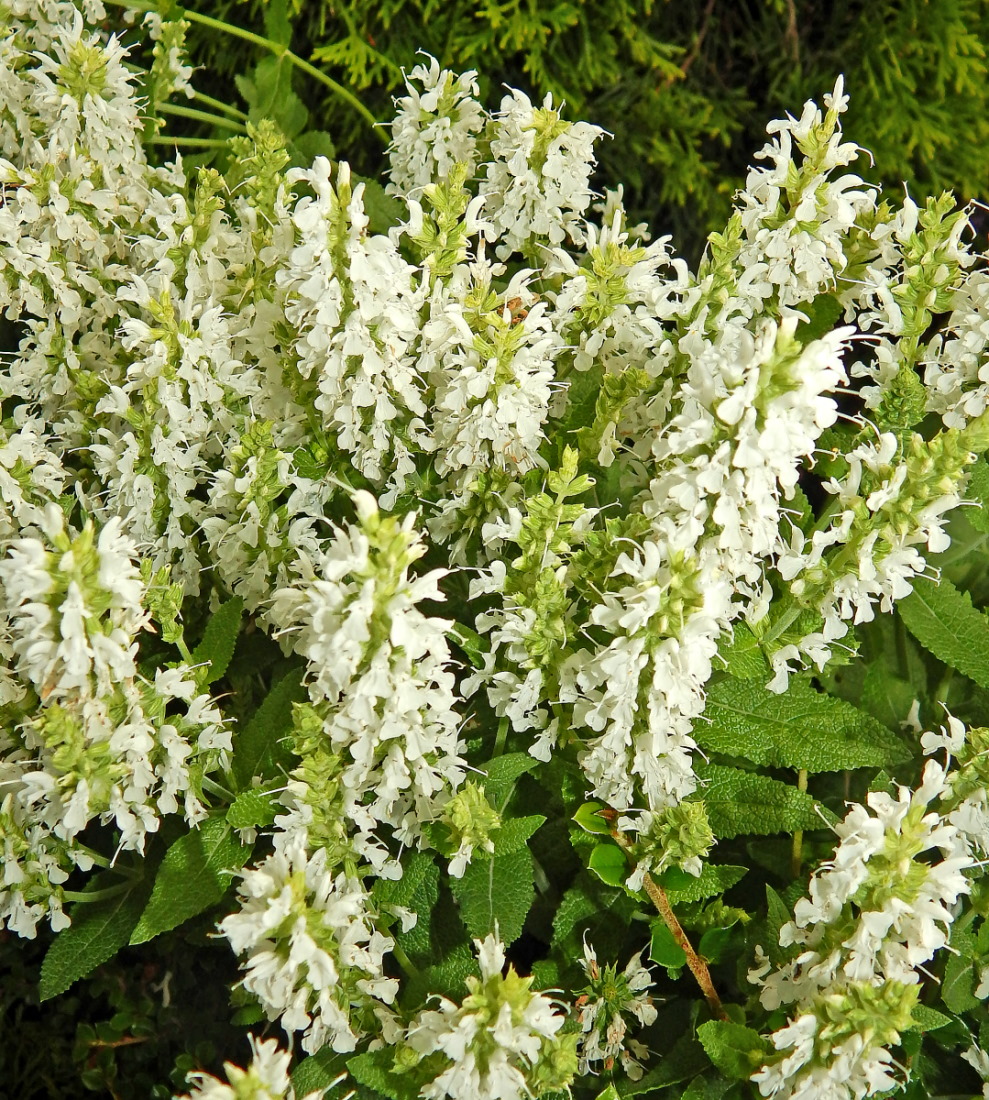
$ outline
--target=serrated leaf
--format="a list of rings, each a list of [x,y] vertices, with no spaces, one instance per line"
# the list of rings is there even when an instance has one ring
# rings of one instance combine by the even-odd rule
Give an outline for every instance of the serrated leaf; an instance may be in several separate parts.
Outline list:
[[[771,1050],[768,1042],[756,1031],[743,1025],[728,1021],[712,1020],[698,1026],[697,1034],[712,1063],[727,1077],[737,1080],[747,1080],[765,1061]]]
[[[814,773],[869,767],[883,767],[910,759],[908,748],[877,719],[842,700],[821,693],[799,680],[792,681],[787,692],[779,695],[768,690],[760,682],[727,678],[709,689],[705,716],[709,721],[698,724],[694,734],[701,748],[731,756],[740,756],[762,766],[799,769]]]
[[[650,960],[670,970],[675,970],[685,965],[687,956],[683,948],[676,940],[669,928],[660,920],[652,921],[652,926],[649,956]]]
[[[972,466],[966,492],[966,498],[977,502],[982,507],[967,509],[966,517],[970,525],[978,531],[985,533],[989,532],[989,463],[984,459],[980,459]]]
[[[527,753],[511,753],[490,759],[483,767],[483,774],[480,781],[491,804],[500,810],[507,802],[514,786],[519,777],[537,767],[539,762]]]
[[[130,938],[132,944],[145,943],[161,933],[170,930],[218,902],[232,882],[229,871],[241,869],[253,849],[239,842],[225,819],[214,816],[180,838],[170,847],[159,867],[150,898]]]
[[[290,1078],[295,1096],[299,1098],[305,1097],[311,1092],[329,1088],[347,1067],[343,1056],[326,1046],[314,1054],[301,1060],[291,1074]]]
[[[451,879],[451,889],[461,908],[461,915],[472,937],[482,938],[496,930],[502,942],[507,946],[516,940],[521,933],[535,895],[532,857],[527,846],[506,855],[472,860],[461,879]]]
[[[466,942],[462,942],[453,947],[441,961],[423,969],[404,983],[402,994],[405,1002],[411,1006],[418,1007],[430,995],[439,995],[460,1001],[466,991],[466,977],[480,975],[475,955]]]
[[[399,1074],[394,1072],[394,1050],[388,1046],[351,1057],[347,1062],[347,1069],[357,1082],[392,1100],[417,1100],[419,1093],[419,1087],[414,1074]]]
[[[240,629],[243,611],[243,598],[236,596],[222,604],[210,618],[205,630],[203,638],[192,653],[192,665],[208,664],[208,668],[202,670],[199,678],[201,684],[206,685],[213,683],[225,674],[232,658]]]
[[[336,159],[336,147],[330,134],[321,130],[306,130],[294,137],[291,142],[292,152],[297,155],[293,158],[301,160],[304,166],[310,165],[317,157],[322,156],[330,160]]]
[[[256,788],[249,788],[238,795],[227,811],[226,820],[233,829],[240,829],[265,827],[272,824],[280,808],[273,794]]]
[[[779,944],[779,936],[781,928],[792,919],[790,911],[784,901],[772,887],[766,884],[767,914],[765,923],[766,931],[764,950],[774,966],[778,967],[782,965],[785,960],[785,955]]]
[[[916,1004],[913,1009],[911,1015],[913,1026],[924,1032],[934,1031],[953,1023],[953,1018],[923,1004]]]
[[[518,818],[511,818],[503,821],[499,830],[494,834],[495,856],[506,855],[526,846],[529,839],[547,819],[541,815],[531,815]]]
[[[989,688],[989,621],[982,612],[973,607],[970,593],[958,590],[943,574],[939,584],[922,577],[915,580],[912,594],[897,603],[897,608],[904,623],[921,644],[937,658],[985,688]]]
[[[39,999],[45,1001],[64,992],[78,980],[87,976],[100,965],[114,956],[120,948],[126,946],[147,899],[147,886],[142,882],[115,896],[92,902],[75,902],[70,911],[72,924],[57,935],[48,950],[42,964],[39,987]],[[120,876],[105,872],[93,877],[85,893],[93,893],[120,885]]]
[[[588,861],[588,869],[609,886],[622,887],[630,872],[628,862],[623,852],[613,843],[600,843],[593,848]]]
[[[717,837],[725,839],[747,834],[791,833],[797,830],[820,828],[825,823],[811,796],[793,786],[765,776],[719,765],[699,765],[696,770],[702,782],[703,799],[712,829]]]
[[[431,949],[430,933],[433,909],[439,898],[440,871],[432,857],[424,852],[416,852],[403,868],[402,878],[397,880],[376,879],[373,889],[374,896],[381,905],[397,905],[405,907],[417,914],[417,924],[407,932],[392,931],[400,947],[410,955],[429,956]]]
[[[865,674],[861,698],[861,706],[875,718],[894,731],[899,730],[906,719],[914,701],[920,693],[917,688],[907,681],[895,676],[882,664],[877,662],[868,667]]]
[[[969,1011],[977,1006],[978,1002],[973,993],[976,976],[972,956],[976,948],[975,938],[968,930],[956,927],[952,929],[951,947],[957,954],[949,954],[946,964],[941,989],[941,998],[949,1010],[957,1014]]]
[[[240,790],[250,789],[253,778],[284,778],[284,771],[290,770],[296,757],[282,740],[292,727],[292,704],[306,698],[306,691],[300,680],[301,672],[295,671],[287,674],[273,687],[245,727],[235,733],[232,771]]]
[[[733,634],[719,645],[718,656],[723,661],[730,676],[745,680],[769,676],[769,667],[758,640],[749,627],[743,622],[733,623]]]
[[[837,298],[830,294],[820,294],[809,303],[801,303],[800,310],[808,319],[798,325],[794,335],[805,347],[814,340],[821,338],[833,330],[843,312],[843,306]]]
[[[694,1078],[682,1094],[680,1100],[721,1100],[729,1090],[737,1089],[737,1084],[719,1075],[705,1074]]]
[[[661,875],[658,880],[666,892],[672,904],[684,904],[699,901],[711,896],[720,895],[743,878],[748,869],[744,867],[731,865],[703,864],[700,876],[693,876],[677,868],[671,869]]]

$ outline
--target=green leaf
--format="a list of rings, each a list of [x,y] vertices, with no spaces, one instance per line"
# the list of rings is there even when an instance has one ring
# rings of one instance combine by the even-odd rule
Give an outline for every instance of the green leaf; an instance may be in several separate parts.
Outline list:
[[[690,1080],[709,1067],[710,1063],[704,1049],[690,1033],[680,1037],[658,1065],[638,1081],[622,1080],[616,1082],[622,1097],[629,1097],[651,1093],[667,1086]]]
[[[800,324],[795,332],[795,336],[805,347],[814,340],[821,338],[833,330],[843,312],[843,307],[840,301],[831,294],[820,294],[809,303],[801,303],[800,310],[808,319]]]
[[[719,646],[718,656],[723,661],[730,676],[742,679],[752,679],[762,677],[768,677],[770,670],[758,639],[744,622],[738,622],[733,625],[733,632],[730,638],[726,638]]]
[[[958,590],[943,574],[938,584],[925,578],[915,580],[912,594],[897,603],[897,608],[904,623],[921,644],[936,657],[985,688],[989,688],[989,622],[984,614],[973,607],[970,593]]]
[[[972,956],[976,949],[976,938],[966,929],[952,928],[951,947],[957,954],[949,954],[945,967],[941,990],[941,998],[950,1011],[959,1014],[969,1011],[979,1004],[973,993],[976,977]]]
[[[989,464],[984,458],[978,460],[971,468],[966,494],[967,499],[976,501],[982,507],[966,509],[966,517],[970,525],[978,531],[985,533],[989,532]]]
[[[417,1100],[420,1086],[414,1074],[399,1074],[394,1072],[394,1050],[388,1046],[351,1057],[347,1062],[347,1069],[357,1082],[392,1100]]]
[[[535,895],[532,857],[527,846],[505,855],[497,855],[487,859],[474,858],[461,879],[450,879],[451,889],[461,908],[461,914],[470,934],[479,939],[496,930],[505,946],[511,944],[520,935]]]
[[[472,629],[456,621],[447,631],[447,635],[461,650],[467,657],[473,667],[479,669],[484,667],[486,654],[489,652],[490,646],[489,642]]]
[[[410,955],[430,957],[431,951],[431,939],[430,934],[433,908],[438,900],[440,872],[433,858],[425,852],[417,852],[403,867],[402,879],[396,880],[376,879],[372,892],[379,904],[404,906],[418,915],[417,924],[407,932],[391,930],[400,947]]]
[[[301,1098],[306,1096],[311,1092],[329,1088],[347,1067],[343,1057],[326,1046],[314,1054],[301,1060],[291,1074],[291,1082],[295,1096]]]
[[[660,920],[654,920],[652,924],[649,959],[669,970],[676,970],[685,965],[687,956],[684,950],[676,940],[669,928]]]
[[[466,942],[458,943],[440,962],[422,970],[404,983],[402,993],[404,1003],[417,1008],[431,995],[440,995],[459,1001],[466,991],[466,977],[479,975],[479,969],[473,952]]]
[[[716,765],[698,765],[697,772],[702,781],[703,797],[712,829],[717,837],[726,839],[745,834],[791,833],[795,831],[822,827],[825,820],[818,812],[813,798],[795,787],[762,775]]]
[[[600,810],[604,809],[603,804],[591,801],[583,804],[573,816],[573,820],[584,830],[593,835],[610,835],[611,827],[599,814]]]
[[[235,829],[240,829],[264,827],[272,824],[279,809],[273,794],[256,788],[249,788],[239,794],[229,808],[226,817],[228,824]]]
[[[729,944],[735,937],[734,929],[728,927],[709,928],[702,934],[697,946],[697,953],[712,964],[718,962]]]
[[[913,1009],[911,1014],[914,1027],[924,1032],[933,1031],[954,1023],[953,1018],[923,1004],[916,1004]]]
[[[901,729],[901,723],[906,720],[914,701],[920,693],[919,689],[906,680],[893,675],[883,663],[877,662],[870,665],[865,672],[861,701],[863,708],[887,727],[895,731]]]
[[[793,680],[785,694],[775,694],[752,680],[726,679],[709,689],[705,716],[709,721],[697,724],[694,735],[702,749],[745,758],[761,766],[802,769],[812,773],[838,771],[863,767],[883,767],[910,759],[909,749],[877,719],[844,701],[818,692],[801,680]]]
[[[225,674],[232,658],[241,624],[243,609],[243,599],[237,596],[225,602],[210,618],[201,641],[192,654],[192,664],[197,665],[208,664],[208,669],[202,670],[200,681],[203,685],[212,684]]]
[[[729,1021],[711,1020],[698,1027],[697,1034],[712,1063],[727,1077],[738,1080],[747,1080],[765,1061],[771,1050],[769,1043],[756,1031],[743,1025]]]
[[[292,704],[303,700],[307,693],[301,682],[301,669],[289,673],[274,685],[249,722],[235,734],[232,770],[240,790],[250,789],[254,777],[282,779],[295,760],[294,755],[282,740],[292,727]]]
[[[529,839],[547,819],[539,814],[517,818],[511,818],[503,821],[501,826],[494,835],[495,857],[506,855],[526,846]]]
[[[766,932],[763,940],[767,956],[776,967],[781,967],[786,958],[784,950],[780,947],[779,940],[780,929],[792,919],[790,911],[786,904],[776,891],[766,884],[767,912],[765,923]]]
[[[608,885],[622,888],[630,873],[627,857],[615,843],[600,843],[592,850],[588,862],[588,868],[604,882]]]
[[[694,1078],[682,1094],[680,1100],[721,1100],[729,1090],[737,1089],[737,1084],[719,1075],[704,1074]]]
[[[70,912],[72,924],[57,935],[46,953],[41,969],[39,999],[45,1001],[64,992],[76,981],[87,976],[98,966],[111,958],[128,943],[131,932],[138,920],[147,898],[147,885],[142,882],[121,893],[98,901],[76,902]],[[120,876],[104,871],[92,879],[85,893],[92,894],[121,885]]]
[[[218,902],[231,883],[230,870],[241,870],[252,850],[251,846],[241,845],[225,818],[213,817],[180,838],[169,848],[158,870],[150,898],[130,938],[132,944],[143,943],[166,931],[170,930]]]
[[[492,805],[502,810],[507,803],[515,783],[519,777],[537,767],[539,762],[527,753],[512,753],[493,758],[484,764],[480,781]]]
[[[671,868],[659,876],[658,882],[665,889],[671,904],[684,904],[699,901],[711,896],[720,895],[743,878],[749,868],[740,866],[728,865],[704,864],[700,876],[694,876],[677,868]]]

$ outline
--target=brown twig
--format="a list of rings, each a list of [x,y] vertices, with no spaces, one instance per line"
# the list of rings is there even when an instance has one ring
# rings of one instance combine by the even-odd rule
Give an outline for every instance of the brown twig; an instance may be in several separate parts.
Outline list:
[[[674,912],[664,889],[656,883],[647,872],[643,880],[643,888],[686,956],[687,965],[701,989],[712,1015],[717,1019],[725,1020],[729,1018],[715,989],[707,963],[695,950]],[[614,810],[601,810],[600,814],[609,824],[612,837],[625,853],[629,854],[630,844],[616,826],[617,814]]]

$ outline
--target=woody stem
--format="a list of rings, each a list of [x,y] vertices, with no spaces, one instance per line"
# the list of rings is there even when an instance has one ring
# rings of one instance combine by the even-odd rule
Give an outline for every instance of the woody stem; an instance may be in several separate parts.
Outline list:
[[[647,872],[643,880],[643,888],[686,956],[687,965],[701,989],[712,1015],[721,1020],[727,1020],[728,1016],[715,989],[707,963],[695,950],[674,912],[665,891]],[[612,837],[627,855],[630,854],[630,844],[612,823],[611,828]],[[602,811],[602,816],[607,817]]]

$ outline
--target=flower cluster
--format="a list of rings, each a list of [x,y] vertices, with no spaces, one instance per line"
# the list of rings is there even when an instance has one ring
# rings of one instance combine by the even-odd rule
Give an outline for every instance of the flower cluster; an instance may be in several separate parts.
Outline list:
[[[964,872],[975,864],[966,835],[941,815],[938,803],[951,788],[943,768],[932,760],[926,766],[921,785],[913,791],[901,786],[895,796],[879,791],[868,795],[868,808],[856,804],[835,830],[839,842],[832,859],[813,875],[808,896],[797,902],[793,920],[781,927],[778,945],[794,956],[774,970],[769,957],[749,975],[761,987],[760,1000],[768,1011],[784,1006],[791,1012],[789,1023],[771,1037],[779,1056],[753,1075],[763,1097],[809,1099],[821,1096],[846,1098],[874,1095],[897,1085],[890,1048],[911,1025],[911,1013],[920,991],[918,970],[947,945],[956,902],[971,889]],[[930,863],[921,857],[932,851],[939,857]]]
[[[580,961],[589,983],[579,996],[577,1002],[581,1036],[578,1047],[579,1071],[583,1075],[599,1068],[612,1071],[617,1061],[631,1080],[639,1080],[644,1072],[642,1064],[648,1054],[647,1048],[638,1040],[627,1038],[628,1024],[625,1016],[630,1016],[641,1026],[648,1026],[656,1021],[657,1011],[646,991],[652,986],[651,974],[641,961],[641,953],[633,957],[620,975],[616,965],[599,966],[594,948],[585,943],[584,959]]]
[[[439,1054],[442,1070],[419,1093],[426,1100],[468,1100],[517,1100],[567,1088],[577,1068],[576,1035],[560,1033],[566,1017],[548,997],[530,990],[532,979],[519,977],[510,965],[505,975],[505,950],[494,935],[475,941],[481,978],[467,977],[468,995],[460,1006],[445,998],[439,998],[439,1009],[422,1011],[409,1025],[406,1039],[410,1052],[424,1059]]]

